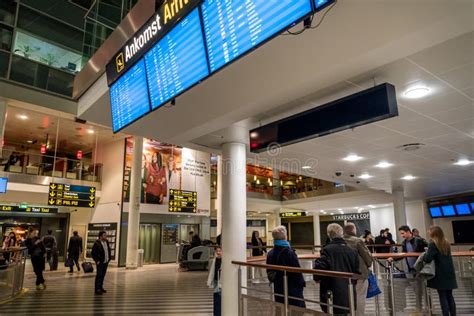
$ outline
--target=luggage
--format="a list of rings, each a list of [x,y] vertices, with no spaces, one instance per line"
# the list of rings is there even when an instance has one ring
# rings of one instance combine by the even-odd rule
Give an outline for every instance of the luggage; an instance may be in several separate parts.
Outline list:
[[[82,268],[85,274],[86,273],[92,273],[94,270],[93,266],[91,262],[84,261],[82,264]]]

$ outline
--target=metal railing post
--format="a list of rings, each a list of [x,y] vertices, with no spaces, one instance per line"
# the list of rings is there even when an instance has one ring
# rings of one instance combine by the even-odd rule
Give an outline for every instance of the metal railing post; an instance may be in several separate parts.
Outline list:
[[[376,260],[374,260],[373,263],[374,274],[377,281],[378,281],[379,271],[378,261]],[[379,295],[376,295],[375,298],[375,304],[376,312],[376,316],[379,316],[380,314],[380,305]]]
[[[239,264],[238,273],[238,312],[239,316],[243,316],[242,299],[242,270],[240,265]]]
[[[332,291],[328,291],[327,294],[327,308],[328,314],[333,315],[334,313],[333,300],[333,296]]]
[[[284,315],[287,316],[288,316],[288,280],[287,273],[288,272],[284,271]]]
[[[392,269],[393,263],[390,261],[388,261],[388,265],[389,271],[388,270],[389,278],[389,284],[390,282],[389,290],[391,306],[391,315],[395,315],[395,298],[394,293],[393,276]]]
[[[349,279],[348,282],[349,295],[350,309],[350,314],[351,316],[355,316],[355,312],[356,310],[355,306],[354,289],[352,282],[352,279]]]
[[[431,292],[427,286],[427,281],[424,281],[423,284],[425,292],[425,296],[427,307],[427,309],[428,315],[432,315],[432,301]]]

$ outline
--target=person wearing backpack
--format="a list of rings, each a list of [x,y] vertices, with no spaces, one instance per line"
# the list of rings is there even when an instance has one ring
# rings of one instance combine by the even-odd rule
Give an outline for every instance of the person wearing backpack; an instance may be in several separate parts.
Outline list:
[[[55,236],[52,234],[52,230],[47,230],[47,235],[43,236],[43,243],[46,249],[46,253],[47,261],[49,265],[50,269],[50,271],[56,270],[57,268],[57,259],[55,253],[57,251],[56,248],[57,244]]]
[[[276,265],[301,268],[295,251],[291,247],[287,239],[287,229],[283,226],[279,226],[272,230],[272,234],[274,241],[274,248],[268,253],[266,263],[270,265]],[[287,272],[288,284],[288,296],[302,299],[289,299],[288,301],[289,305],[305,308],[306,307],[304,299],[304,288],[306,285],[302,273],[295,273]],[[275,302],[284,303],[284,272],[275,270],[267,270],[267,275],[274,288]]]

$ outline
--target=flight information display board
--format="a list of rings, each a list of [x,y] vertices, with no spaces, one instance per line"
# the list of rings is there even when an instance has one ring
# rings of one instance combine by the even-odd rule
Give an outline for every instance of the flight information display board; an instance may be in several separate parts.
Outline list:
[[[215,72],[228,63],[239,57],[268,39],[286,29],[294,23],[311,14],[312,8],[310,0],[288,1],[235,0],[234,1],[220,0],[207,0],[202,5],[202,13],[210,66],[211,72]]]
[[[150,96],[151,106],[153,110],[164,104],[208,76],[209,72],[204,42],[198,9],[196,8],[170,32],[155,45],[145,56],[148,85],[148,89]]]
[[[113,131],[117,132],[141,117],[150,112],[150,105],[147,86],[145,66],[143,59],[138,62],[110,87],[110,94]]]
[[[315,7],[316,11],[322,10],[325,7],[332,3],[334,3],[334,0],[314,0]]]

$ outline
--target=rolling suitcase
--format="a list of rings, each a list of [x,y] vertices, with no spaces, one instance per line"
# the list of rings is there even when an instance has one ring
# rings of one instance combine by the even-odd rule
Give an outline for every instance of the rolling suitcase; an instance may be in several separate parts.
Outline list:
[[[92,273],[94,270],[93,266],[91,262],[84,261],[82,264],[82,268],[85,274],[86,273]]]

